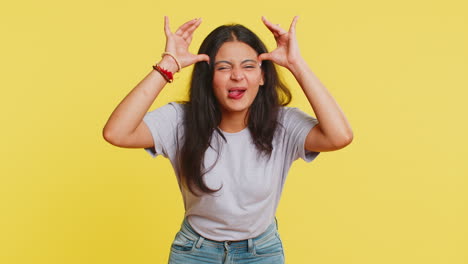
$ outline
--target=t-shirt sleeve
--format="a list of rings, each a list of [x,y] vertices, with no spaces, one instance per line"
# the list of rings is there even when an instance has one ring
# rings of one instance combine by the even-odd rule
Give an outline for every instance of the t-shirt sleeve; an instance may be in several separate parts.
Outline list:
[[[176,143],[182,118],[183,110],[180,104],[172,102],[145,114],[143,120],[150,130],[154,141],[154,147],[146,148],[144,149],[154,158],[159,155],[162,155],[167,158],[170,158],[176,151]]]
[[[315,118],[305,113],[299,109],[294,107],[285,107],[284,110],[283,124],[285,128],[286,134],[285,136],[289,146],[288,147],[291,156],[293,160],[300,158],[307,162],[311,162],[313,160],[318,156],[320,152],[309,151],[305,149],[305,141],[308,134],[313,127],[318,124],[318,120]]]

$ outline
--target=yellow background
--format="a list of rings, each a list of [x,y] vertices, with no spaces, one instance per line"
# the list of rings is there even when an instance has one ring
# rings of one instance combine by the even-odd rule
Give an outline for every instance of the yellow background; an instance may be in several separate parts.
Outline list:
[[[121,149],[108,144],[102,137],[102,129],[112,111],[123,98],[150,70],[164,49],[163,16],[169,15],[173,30],[191,18],[202,17],[204,21],[195,34],[191,49],[195,53],[205,35],[222,23],[239,22],[254,30],[271,48],[275,47],[273,38],[260,21],[261,14],[287,28],[294,15],[300,15],[297,31],[301,51],[313,70],[334,96],[352,125],[355,137],[351,145],[339,151],[323,153],[311,164],[298,160],[291,169],[278,211],[279,228],[284,244],[287,263],[354,264],[437,263],[468,264],[468,179],[467,156],[468,34],[468,6],[464,0],[377,1],[367,0],[345,1],[187,1],[31,1],[2,2],[0,9],[1,54],[0,103],[1,142],[0,191],[0,263],[95,264],[166,263],[170,244],[182,221],[183,206],[171,165],[162,157],[152,159],[143,149]],[[190,69],[185,69],[160,95],[151,110],[168,102],[185,98]],[[314,115],[302,91],[288,72],[283,72],[295,96],[292,105]]]

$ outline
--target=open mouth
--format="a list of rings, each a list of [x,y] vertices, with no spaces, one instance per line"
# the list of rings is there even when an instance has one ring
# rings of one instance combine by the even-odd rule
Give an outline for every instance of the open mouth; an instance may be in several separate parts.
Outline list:
[[[233,88],[228,91],[228,97],[232,99],[238,99],[242,98],[243,94],[245,93],[246,89],[240,88]]]

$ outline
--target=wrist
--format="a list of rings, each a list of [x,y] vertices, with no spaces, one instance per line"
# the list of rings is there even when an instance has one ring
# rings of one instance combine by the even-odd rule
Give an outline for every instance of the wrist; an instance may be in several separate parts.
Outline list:
[[[170,57],[168,56],[164,56],[159,63],[157,63],[160,67],[165,69],[173,73],[174,74],[178,71],[178,67],[174,60]]]
[[[178,72],[182,69],[182,67],[180,63],[176,57],[172,52],[171,52],[166,51],[162,53],[162,57],[166,56],[170,56],[176,63],[176,64],[178,67],[177,73]]]
[[[309,67],[306,61],[301,58],[293,63],[290,64],[288,68],[289,70],[296,78],[300,76],[305,72],[307,71]]]

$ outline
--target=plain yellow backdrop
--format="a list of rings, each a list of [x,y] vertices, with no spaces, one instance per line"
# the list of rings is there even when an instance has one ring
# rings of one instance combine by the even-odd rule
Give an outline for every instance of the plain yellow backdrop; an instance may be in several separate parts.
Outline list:
[[[183,205],[172,168],[164,157],[153,159],[142,149],[125,149],[112,146],[102,139],[102,128],[113,110],[123,98],[151,69],[164,49],[163,16],[169,15],[173,30],[191,18],[202,17],[204,21],[195,34],[191,50],[196,52],[204,36],[221,24],[239,22],[257,32],[272,50],[275,46],[274,39],[260,21],[261,14],[287,28],[294,15],[299,15],[297,35],[303,56],[343,109],[353,128],[355,137],[351,145],[339,151],[322,153],[311,164],[298,160],[291,169],[278,211],[279,229],[283,239],[287,263],[354,264],[468,264],[468,179],[467,156],[468,36],[468,6],[466,1],[411,1],[405,0],[383,1],[360,0],[352,1],[187,1],[46,1],[3,2],[0,9],[1,48],[0,109],[1,134],[0,199],[0,263],[9,264],[131,264],[167,263],[170,244],[182,221]],[[172,101],[186,98],[188,76],[191,69],[187,67],[158,97],[151,110]],[[289,73],[282,71],[294,94],[292,105],[314,115],[302,91]]]

